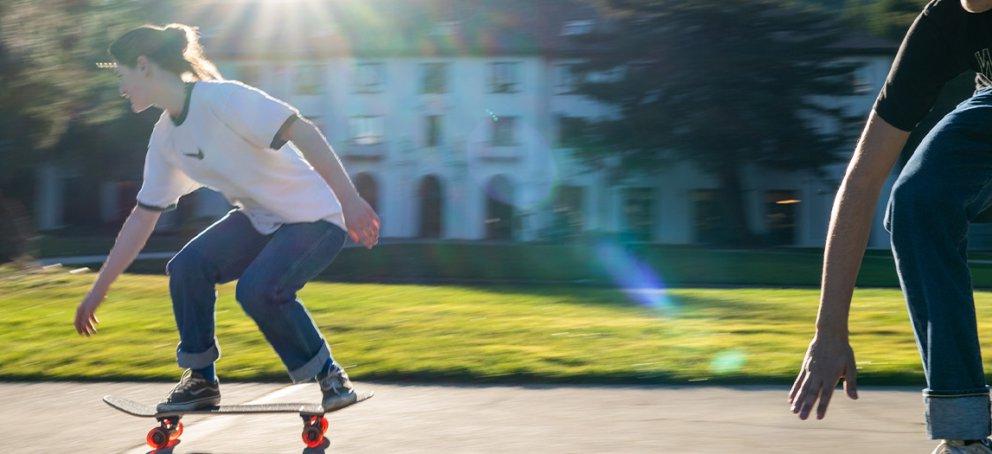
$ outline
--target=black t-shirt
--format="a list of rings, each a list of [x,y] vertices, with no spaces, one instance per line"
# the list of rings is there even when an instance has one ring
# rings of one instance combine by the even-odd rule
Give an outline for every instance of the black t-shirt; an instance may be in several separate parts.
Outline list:
[[[875,112],[887,122],[904,131],[911,131],[932,108],[941,89],[945,83],[969,69],[976,71],[976,89],[992,86],[992,11],[980,13],[970,13],[964,10],[959,0],[932,0],[913,23],[903,41],[882,89],[874,105]]]

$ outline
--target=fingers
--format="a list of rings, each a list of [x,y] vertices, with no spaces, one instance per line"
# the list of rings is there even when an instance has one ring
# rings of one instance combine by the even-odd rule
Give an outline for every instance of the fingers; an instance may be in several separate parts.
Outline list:
[[[820,395],[819,405],[817,407],[817,414],[816,412],[817,419],[822,419],[825,415],[831,398],[834,391],[834,385],[829,386],[824,386]]]
[[[820,393],[822,386],[822,382],[818,380],[808,380],[801,395],[798,405],[794,410],[794,412],[798,411],[800,419],[805,420],[807,419]]]
[[[370,249],[378,243],[380,226],[379,220],[375,213],[369,208],[367,215],[356,228],[360,233],[361,243],[368,249]]]
[[[845,372],[844,385],[845,390],[849,398],[854,399],[858,399],[857,388],[857,373],[856,366],[853,360],[852,360]]]
[[[77,309],[77,311],[74,320],[74,327],[79,335],[84,335],[85,330],[84,330],[82,321],[86,318],[82,313],[82,307]]]
[[[379,235],[378,228],[374,226],[370,226],[366,231],[367,242],[368,241],[367,245],[370,249],[378,243]]]
[[[77,311],[74,322],[74,326],[78,334],[84,336],[89,337],[97,332],[96,325],[100,322],[93,311],[92,313],[81,306]]]
[[[804,366],[800,372],[795,381],[790,391],[789,396],[789,404],[794,403],[796,396],[800,390],[801,386],[805,379],[807,374]]]

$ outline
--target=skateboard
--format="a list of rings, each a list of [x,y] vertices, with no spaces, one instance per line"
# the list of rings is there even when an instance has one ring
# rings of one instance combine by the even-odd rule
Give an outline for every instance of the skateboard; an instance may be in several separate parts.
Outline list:
[[[162,449],[175,446],[183,432],[183,425],[180,420],[185,415],[218,415],[284,413],[297,413],[302,419],[304,424],[302,438],[307,447],[316,448],[322,444],[329,427],[325,414],[341,410],[347,407],[326,412],[320,404],[308,403],[286,403],[223,405],[191,410],[178,410],[158,411],[156,406],[148,405],[117,396],[108,395],[103,397],[103,401],[115,409],[133,416],[158,419],[159,426],[151,429],[146,436],[147,445],[155,449]],[[356,404],[371,398],[375,393],[365,392],[359,394]]]

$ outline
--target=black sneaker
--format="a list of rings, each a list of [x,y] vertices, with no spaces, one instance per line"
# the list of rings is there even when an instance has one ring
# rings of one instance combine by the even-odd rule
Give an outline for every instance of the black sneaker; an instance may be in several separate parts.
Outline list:
[[[357,402],[358,395],[355,390],[347,374],[344,370],[339,367],[337,363],[333,363],[330,370],[325,378],[317,379],[323,396],[322,401],[322,406],[326,412],[334,411],[351,405]]]
[[[183,374],[180,381],[157,407],[158,411],[185,410],[190,410],[219,405],[220,401],[219,382],[212,382],[188,368]]]

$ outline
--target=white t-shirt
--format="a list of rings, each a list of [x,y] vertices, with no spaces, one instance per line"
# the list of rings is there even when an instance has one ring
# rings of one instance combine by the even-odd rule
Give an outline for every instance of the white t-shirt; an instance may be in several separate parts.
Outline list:
[[[279,144],[275,137],[287,120],[300,114],[296,109],[262,91],[236,81],[199,81],[187,86],[186,108],[180,117],[174,120],[164,111],[155,125],[149,141],[142,186],[137,196],[138,204],[145,208],[163,211],[173,208],[180,197],[202,187],[207,187],[223,194],[231,204],[240,207],[260,233],[269,234],[285,223],[310,222],[324,219],[346,229],[340,203],[333,191],[291,142]]]

